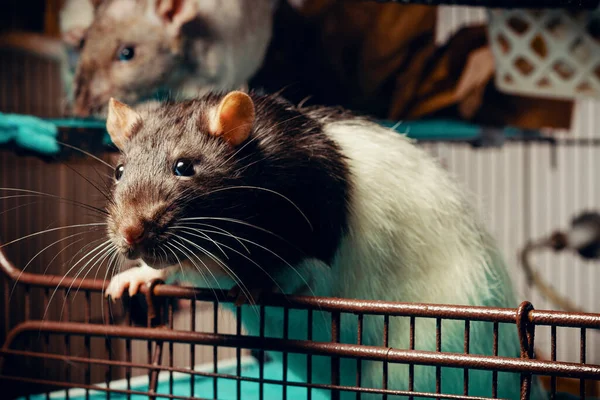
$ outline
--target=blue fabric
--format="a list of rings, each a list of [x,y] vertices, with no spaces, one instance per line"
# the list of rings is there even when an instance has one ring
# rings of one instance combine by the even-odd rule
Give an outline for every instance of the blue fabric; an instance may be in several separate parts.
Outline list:
[[[0,114],[0,145],[12,143],[23,149],[47,155],[54,155],[60,151],[60,146],[57,141],[58,128],[105,129],[105,121],[92,119],[51,119],[45,120],[30,115],[8,114]],[[400,122],[390,121],[380,121],[381,125],[385,126],[416,140],[423,140],[456,141],[471,142],[481,138],[484,131],[489,132],[493,131],[498,138],[515,137],[522,134],[521,130],[513,128],[495,129],[484,129],[480,126],[459,121],[447,120],[425,120]],[[103,139],[103,146],[110,146],[112,142],[107,132]]]
[[[32,116],[0,113],[0,145],[12,143],[16,144],[18,147],[39,153],[50,155],[58,153],[60,149],[56,139],[58,132],[57,126],[52,123]]]
[[[217,397],[213,391],[213,379],[206,377],[196,377],[194,381],[194,397],[207,398],[217,398],[221,400],[238,400],[236,380],[222,378],[218,378]],[[254,382],[241,382],[240,400],[259,400],[259,384]],[[173,384],[173,394],[182,397],[191,396],[189,377],[175,377]],[[264,375],[265,379],[281,380],[283,368],[281,363],[272,360],[264,365]],[[272,384],[263,384],[263,399],[278,400],[283,398],[282,385]],[[287,386],[287,398],[295,400],[307,399],[307,388]],[[258,378],[260,369],[257,362],[242,367],[241,376]],[[169,381],[168,377],[161,378],[156,393],[163,394],[169,394]],[[328,394],[313,389],[312,400],[329,400]],[[98,391],[89,391],[89,399],[106,399],[106,393]],[[578,399],[578,396],[558,392],[555,397],[558,400],[570,400]],[[219,368],[219,373],[236,375],[236,365],[226,368]],[[65,390],[52,393],[51,399],[66,399]],[[131,390],[145,392],[149,389],[147,384],[132,386]],[[115,393],[111,393],[110,399],[126,399],[128,395]],[[289,382],[299,382],[299,378],[289,372],[287,378]],[[42,400],[46,398],[45,394],[31,396],[31,400]],[[70,400],[85,399],[85,393],[80,396],[70,394]],[[143,395],[131,395],[132,399],[137,400],[148,399]]]
[[[212,399],[216,397],[220,400],[238,400],[236,380],[222,378],[218,378],[217,397],[213,391],[213,379],[206,377],[197,377],[194,381],[194,397]],[[259,400],[259,384],[254,382],[241,382],[240,400]],[[173,391],[174,395],[186,397],[191,395],[189,377],[174,379]],[[264,376],[269,379],[282,380],[283,365],[276,362],[269,362],[264,365]],[[275,400],[283,398],[282,385],[270,384],[264,384],[264,399]],[[300,400],[307,398],[307,388],[287,386],[287,399]],[[258,378],[260,369],[257,362],[246,366],[242,366],[242,376]],[[156,393],[169,394],[169,381],[168,376],[167,379],[161,378]],[[89,399],[106,399],[106,392],[90,391]],[[219,373],[236,375],[236,365],[228,368],[219,368]],[[313,391],[312,400],[324,400],[329,399],[324,394]],[[137,386],[132,386],[132,390],[146,392],[148,388],[147,384]],[[123,394],[111,393],[110,399],[126,399],[127,395]],[[65,391],[58,391],[50,398],[66,398]],[[147,395],[134,395],[130,397],[136,400],[148,399]],[[299,378],[290,373],[287,378],[291,382],[298,382]],[[40,400],[45,399],[46,395],[36,395],[29,397],[33,400]],[[85,393],[81,396],[69,396],[73,400],[85,398]]]
[[[70,119],[52,119],[46,120],[31,115],[11,114],[0,113],[0,146],[3,145],[13,144],[22,149],[45,155],[54,155],[60,152],[60,146],[57,141],[58,131],[58,127],[71,128],[105,129],[105,122],[100,120]],[[103,145],[111,145],[110,137],[106,134],[103,141]]]

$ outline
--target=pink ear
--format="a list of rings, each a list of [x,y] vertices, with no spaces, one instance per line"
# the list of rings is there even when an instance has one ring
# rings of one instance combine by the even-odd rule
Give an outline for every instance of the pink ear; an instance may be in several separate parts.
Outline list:
[[[244,142],[250,135],[252,130],[255,117],[255,113],[254,104],[249,95],[239,91],[233,91],[226,95],[221,101],[210,122],[210,133],[215,136],[223,136],[224,139],[233,146],[237,146]]]
[[[196,18],[198,14],[197,0],[157,0],[156,7],[156,12],[159,17],[169,28],[169,30],[176,34],[179,33],[182,26]]]
[[[113,142],[119,149],[123,149],[125,144],[136,132],[140,127],[142,120],[139,114],[125,104],[111,98],[109,102],[108,113],[106,124],[107,130]]]
[[[75,27],[71,29],[62,33],[62,40],[68,45],[74,48],[79,48],[84,37],[86,33],[86,28],[80,27]]]

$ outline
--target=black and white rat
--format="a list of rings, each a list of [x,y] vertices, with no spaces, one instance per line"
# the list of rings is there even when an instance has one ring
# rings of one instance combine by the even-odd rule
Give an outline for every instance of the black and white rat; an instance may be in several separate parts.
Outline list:
[[[73,114],[77,116],[104,115],[106,105],[110,97],[115,97],[132,104],[151,100],[165,92],[184,98],[196,97],[211,90],[228,90],[245,87],[248,80],[262,64],[271,36],[273,14],[276,7],[277,0],[95,0],[95,11],[93,20],[83,38],[74,85],[74,99]]]
[[[114,197],[108,207],[108,231],[114,247],[129,259],[143,259],[143,265],[123,272],[113,278],[105,293],[116,299],[127,289],[133,295],[142,283],[158,278],[169,282],[179,276],[199,287],[236,288],[249,297],[274,288],[284,293],[395,301],[512,307],[516,305],[510,280],[494,244],[477,220],[459,188],[433,159],[403,136],[343,110],[326,108],[298,108],[274,96],[230,92],[177,103],[165,103],[152,112],[137,111],[111,98],[106,127],[122,155],[115,172]],[[470,326],[470,353],[493,354],[493,324],[473,321]],[[442,325],[442,351],[464,352],[464,322],[447,320]],[[500,356],[520,357],[519,342],[515,325],[501,324],[498,349]],[[416,319],[416,349],[436,350],[435,320]],[[409,318],[390,318],[389,347],[409,348]],[[362,343],[383,346],[383,317],[365,316]],[[471,370],[468,394],[475,396],[491,396],[492,372]],[[498,397],[519,399],[520,375],[498,373]],[[463,370],[442,369],[442,393],[463,395]],[[435,392],[435,367],[415,366],[415,391]],[[382,363],[363,361],[362,386],[382,387]],[[407,390],[409,365],[389,365],[389,388]],[[289,317],[290,338],[306,340],[306,312],[292,311]],[[282,310],[267,309],[265,335],[282,337],[283,324]],[[314,356],[312,383],[329,383],[330,365],[326,358]],[[357,319],[345,314],[341,321],[341,342],[357,343]],[[356,361],[341,360],[341,385],[355,385]],[[313,340],[331,340],[327,319],[314,316]],[[251,335],[259,335],[258,314],[249,309],[242,313],[244,326]],[[288,366],[306,380],[306,356],[289,354]],[[542,396],[538,384],[534,384],[532,399]],[[382,396],[362,394],[365,400]]]

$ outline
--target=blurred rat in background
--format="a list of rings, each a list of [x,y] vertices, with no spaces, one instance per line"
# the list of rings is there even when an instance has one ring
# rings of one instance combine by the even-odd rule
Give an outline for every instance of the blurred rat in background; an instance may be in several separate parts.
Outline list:
[[[197,97],[211,90],[224,90],[244,87],[249,79],[261,66],[270,41],[275,0],[209,0],[99,0],[94,3],[95,9],[93,21],[84,35],[75,78],[73,114],[80,117],[105,114],[108,101],[112,95],[133,104],[154,99],[162,93],[167,92],[179,98]]]

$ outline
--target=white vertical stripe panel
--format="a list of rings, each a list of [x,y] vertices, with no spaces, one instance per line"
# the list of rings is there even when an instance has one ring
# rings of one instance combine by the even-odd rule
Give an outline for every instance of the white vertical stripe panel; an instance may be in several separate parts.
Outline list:
[[[551,167],[551,148],[544,144],[508,144],[500,149],[472,149],[464,145],[443,145],[437,153],[448,168],[477,198],[480,213],[497,239],[511,270],[520,300],[530,300],[536,308],[556,308],[536,291],[528,288],[519,264],[518,253],[528,239],[546,236],[554,230],[566,227],[573,216],[586,209],[600,210],[600,191],[595,172],[600,169],[600,147],[562,146],[556,148],[557,166]],[[600,296],[595,288],[600,278],[600,263],[588,263],[573,255],[548,252],[534,257],[534,264],[556,288],[563,295],[567,296],[579,306],[590,312],[600,312]],[[485,11],[479,8],[459,7],[440,7],[437,37],[438,43],[443,43],[452,32],[471,24],[485,22]],[[586,100],[577,103],[571,132],[557,132],[557,136],[584,137],[596,137],[600,135],[600,101]],[[557,356],[559,360],[578,362],[580,331],[573,329],[558,329]],[[587,362],[600,364],[600,335],[596,332],[588,332]],[[536,335],[536,348],[541,357],[550,357],[550,329],[538,328]]]

